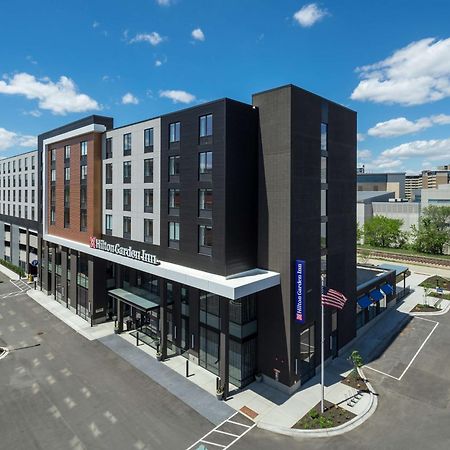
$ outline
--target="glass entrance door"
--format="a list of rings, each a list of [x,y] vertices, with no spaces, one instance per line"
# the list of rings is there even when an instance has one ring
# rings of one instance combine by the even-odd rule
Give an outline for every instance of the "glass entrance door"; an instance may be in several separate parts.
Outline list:
[[[220,358],[219,353],[219,346],[220,338],[219,333],[205,327],[201,325],[200,330],[200,352],[199,357],[200,361],[200,365],[213,373],[217,375],[219,374]]]

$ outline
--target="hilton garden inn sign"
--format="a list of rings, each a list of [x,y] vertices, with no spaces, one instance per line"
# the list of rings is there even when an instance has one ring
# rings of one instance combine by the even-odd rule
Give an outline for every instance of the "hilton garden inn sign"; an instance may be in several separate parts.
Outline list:
[[[155,255],[148,253],[145,249],[137,250],[133,249],[132,246],[124,247],[119,244],[112,244],[102,239],[98,239],[92,236],[90,238],[90,247],[94,249],[103,251],[126,257],[143,262],[159,266],[160,262]]]

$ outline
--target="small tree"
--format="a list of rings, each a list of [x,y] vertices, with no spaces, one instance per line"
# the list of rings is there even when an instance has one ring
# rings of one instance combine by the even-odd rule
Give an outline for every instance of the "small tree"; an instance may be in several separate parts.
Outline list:
[[[404,221],[400,219],[392,219],[381,215],[377,215],[366,221],[364,225],[364,236],[366,244],[377,247],[399,247],[406,242],[407,238],[404,232],[401,231],[401,227]]]
[[[418,251],[426,253],[437,254],[442,254],[444,245],[450,241],[450,207],[438,206],[433,205],[424,209],[418,228],[412,226],[413,244],[413,248]]]
[[[364,233],[363,225],[362,227],[357,221],[356,228],[356,240],[357,244],[362,243],[363,243]]]

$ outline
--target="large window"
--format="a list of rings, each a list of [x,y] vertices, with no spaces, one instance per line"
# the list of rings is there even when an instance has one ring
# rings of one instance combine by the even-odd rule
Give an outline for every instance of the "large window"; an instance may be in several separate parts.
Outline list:
[[[105,194],[105,208],[110,210],[112,209],[113,199],[113,193],[112,189],[106,189]]]
[[[328,151],[328,125],[325,123],[321,123],[321,150],[324,151]]]
[[[80,142],[80,156],[83,157],[87,156],[88,149],[88,145],[87,141],[84,141]]]
[[[149,152],[153,151],[154,139],[154,133],[153,128],[149,128],[144,130],[144,152]]]
[[[148,213],[152,213],[153,211],[153,189],[144,189],[144,212]]]
[[[199,122],[199,137],[202,138],[210,136],[212,136],[213,132],[213,127],[212,129],[213,122],[213,118],[212,114],[208,114],[208,115],[201,116]]]
[[[149,243],[153,243],[153,220],[151,219],[144,219],[144,242]]]
[[[70,180],[70,167],[65,167],[64,172],[64,180],[65,182],[69,182]]]
[[[87,169],[88,169],[87,165],[81,165],[80,168],[80,180],[81,182],[85,182],[87,179]]]
[[[321,182],[322,184],[326,184],[328,182],[327,171],[327,157],[323,156],[321,156]]]
[[[210,151],[206,152],[201,152],[199,155],[199,176],[200,180],[204,180],[206,181],[211,180],[212,170],[212,153],[213,152]]]
[[[107,159],[112,158],[112,138],[107,138],[106,141],[105,158]]]
[[[81,186],[80,187],[80,209],[87,209],[87,186],[83,185]]]
[[[131,217],[124,216],[123,219],[123,238],[130,239],[131,239]]]
[[[177,222],[169,222],[169,246],[170,248],[179,249],[180,233],[180,224]]]
[[[175,122],[177,123],[171,123],[169,126],[169,142],[171,143],[175,143],[180,141],[180,129],[181,127],[180,122]]]
[[[131,183],[131,161],[124,161],[123,164],[123,183]]]
[[[211,226],[203,225],[199,225],[198,241],[199,247],[199,253],[206,255],[211,256],[212,252],[213,239],[212,228]]]
[[[80,212],[80,231],[85,232],[87,229],[87,210],[85,209],[81,209]]]
[[[212,218],[213,198],[213,196],[212,189],[199,189],[199,217],[204,218]]]
[[[327,247],[327,222],[322,222],[321,225],[321,247],[322,249],[326,249]]]
[[[299,364],[299,373],[302,383],[310,378],[314,375],[315,369],[315,326],[311,325],[300,333]]]
[[[153,181],[153,159],[151,158],[149,158],[144,160],[144,182],[147,183],[152,183]]]
[[[169,159],[169,181],[179,181],[180,167],[180,156],[178,155],[176,156],[170,156]]]
[[[126,156],[131,155],[131,133],[128,133],[123,135],[123,155]]]
[[[109,163],[105,165],[105,183],[108,184],[112,184],[112,180],[113,172],[112,163]]]
[[[64,148],[64,156],[65,160],[71,159],[70,158],[71,149],[70,145],[66,145]]]
[[[172,215],[179,215],[180,201],[180,190],[178,189],[169,189],[169,195],[168,199],[169,209],[169,214]]]
[[[112,215],[110,214],[106,214],[105,217],[105,234],[110,235],[112,234]]]
[[[123,192],[123,210],[126,211],[131,211],[131,189],[124,189]]]

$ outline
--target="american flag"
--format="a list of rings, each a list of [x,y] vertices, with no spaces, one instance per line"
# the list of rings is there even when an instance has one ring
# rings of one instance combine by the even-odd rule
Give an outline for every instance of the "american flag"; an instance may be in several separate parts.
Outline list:
[[[323,286],[322,295],[322,304],[328,306],[335,307],[339,309],[343,308],[347,300],[344,294],[340,292],[330,288]]]

